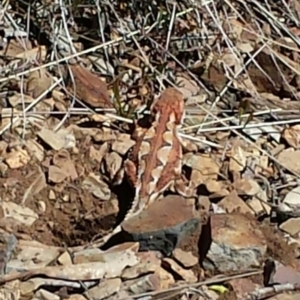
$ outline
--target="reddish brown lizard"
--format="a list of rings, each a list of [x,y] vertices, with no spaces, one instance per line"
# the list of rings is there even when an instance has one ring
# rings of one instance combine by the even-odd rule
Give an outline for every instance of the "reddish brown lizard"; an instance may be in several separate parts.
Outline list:
[[[185,196],[191,196],[193,191],[192,186],[185,186],[176,183],[181,179],[182,159],[182,150],[181,141],[178,135],[178,130],[182,123],[184,115],[184,100],[182,94],[174,88],[168,88],[162,94],[153,104],[151,108],[151,113],[154,119],[149,129],[142,130],[138,127],[136,133],[137,139],[131,155],[131,159],[126,161],[125,166],[126,172],[135,187],[135,196],[131,208],[126,215],[123,222],[139,214],[158,198],[162,193],[173,185],[179,193]],[[104,243],[113,235],[121,231],[121,224],[110,233],[101,239],[100,244]],[[99,248],[99,241],[95,244]]]

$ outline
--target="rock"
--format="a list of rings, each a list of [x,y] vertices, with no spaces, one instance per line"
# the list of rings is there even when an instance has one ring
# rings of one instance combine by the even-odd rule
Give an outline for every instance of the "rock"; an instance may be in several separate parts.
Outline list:
[[[154,202],[149,208],[136,217],[131,218],[123,223],[122,226],[123,231],[132,239],[140,243],[140,250],[143,251],[155,250],[160,251],[166,255],[170,255],[178,243],[184,238],[192,234],[201,224],[201,218],[192,205],[184,198],[180,196],[171,195]]]
[[[137,259],[135,264],[131,266],[135,265],[140,262],[140,258],[138,257],[137,253],[139,249],[139,244],[137,243],[124,243],[119,245],[118,245],[107,250],[108,251],[103,251],[97,248],[86,249],[74,253],[74,259],[73,259],[75,264],[78,264],[90,262],[99,262],[97,261],[110,262],[111,260],[112,264],[114,260],[119,259],[119,257],[124,255],[124,251],[126,253],[134,253]]]
[[[242,271],[256,266],[259,267],[262,259],[266,253],[267,247],[265,238],[262,232],[257,228],[258,226],[256,220],[239,213],[233,213],[231,214],[216,214],[211,216],[210,221],[211,232],[206,232],[204,228],[202,230],[202,234],[201,239],[205,242],[209,237],[204,235],[204,233],[211,236],[211,244],[203,262],[204,267],[209,270],[216,271],[215,269],[222,273],[236,271]],[[202,246],[204,250],[208,245],[203,244]]]
[[[293,189],[289,192],[286,195],[283,201],[284,203],[300,207],[300,186],[297,187]]]
[[[135,141],[132,140],[130,135],[128,134],[120,134],[116,137],[118,138],[112,143],[112,150],[123,156],[124,155],[128,152],[130,148],[131,148],[135,145]]]
[[[40,214],[42,214],[46,212],[46,207],[47,209],[46,203],[43,201],[39,200],[37,203],[37,207]]]
[[[300,293],[298,292],[291,294],[285,294],[281,293],[275,296],[269,298],[268,300],[296,300],[300,299]]]
[[[290,218],[279,226],[280,229],[286,232],[292,236],[296,236],[300,231],[300,218]]]
[[[105,182],[100,179],[100,176],[96,176],[95,174],[91,173],[90,173],[87,178],[86,177],[82,183],[82,187],[90,192],[96,197],[99,199],[104,200],[109,200],[111,197],[111,192],[108,186]]]
[[[89,299],[98,299],[100,300],[108,297],[118,292],[119,292],[122,282],[120,278],[112,278],[114,279],[109,279],[101,281],[98,285],[90,289],[84,293],[87,297]]]
[[[265,262],[264,267],[264,284],[271,284],[275,283],[280,284],[291,284],[299,286],[300,284],[300,273],[296,270],[289,266],[282,265],[279,261],[275,261],[271,259],[267,259]]]
[[[296,173],[300,173],[300,150],[292,151],[292,149],[287,149],[283,151],[278,155],[278,161],[285,167]]]
[[[219,197],[226,196],[229,194],[228,189],[227,191],[228,186],[225,182],[216,180],[212,179],[214,180],[208,180],[205,184],[206,188],[210,194],[219,195]]]
[[[104,158],[106,172],[108,173],[110,180],[114,181],[113,180],[121,168],[123,160],[122,159],[119,154],[115,152],[110,152],[112,153],[107,153]]]
[[[5,159],[6,164],[12,169],[15,169],[20,168],[26,165],[27,165],[30,160],[30,157],[27,151],[24,149],[18,148],[20,149],[15,149],[10,152]]]
[[[16,249],[16,255],[8,262],[7,267],[8,269],[19,270],[26,270],[36,268],[43,268],[49,264],[59,256],[60,250],[58,247],[50,246],[34,241],[25,241],[19,240]]]
[[[197,186],[204,183],[209,180],[217,180],[220,167],[217,165],[214,158],[209,156],[205,154],[198,154],[196,155],[192,153],[188,153],[184,155],[183,162],[183,163],[191,168],[192,168],[191,181]]]
[[[160,267],[160,261],[148,261],[144,262],[141,262],[138,264],[129,268],[126,268],[123,272],[121,276],[121,278],[127,280],[136,278],[146,274],[153,273]]]
[[[233,146],[231,150],[232,154],[229,161],[229,171],[234,172],[239,172],[243,171],[246,165],[246,160],[247,160],[245,151],[239,146]]]
[[[184,251],[181,249],[177,248],[173,251],[173,255],[176,260],[182,265],[186,268],[190,268],[197,264],[198,262],[198,258],[193,255],[190,251]]]
[[[2,162],[0,162],[0,176],[3,177],[4,177],[7,172],[8,168],[8,165]]]
[[[53,149],[58,151],[59,150],[65,147],[66,142],[66,138],[65,136],[52,131],[46,128],[42,128],[42,130],[37,133],[37,134],[41,140],[42,140],[49,146]]]
[[[137,255],[140,259],[140,260],[144,262],[151,261],[156,263],[160,263],[162,257],[163,257],[161,253],[158,251],[149,251],[145,252],[141,252],[137,253]]]
[[[56,198],[55,192],[52,190],[50,190],[48,196],[49,200],[55,200]]]
[[[8,147],[8,143],[4,141],[0,141],[0,156],[2,157],[6,156],[6,152]]]
[[[82,295],[78,294],[73,294],[68,296],[68,300],[86,300],[86,297]]]
[[[48,170],[48,180],[54,183],[60,183],[67,179],[69,175],[67,171],[56,166],[52,165],[51,165]]]
[[[185,78],[186,77],[178,76],[176,79],[176,83],[178,84],[179,88],[178,88],[181,93],[183,94],[184,98],[189,98],[191,97],[199,94],[200,90],[199,86],[194,80]]]
[[[257,194],[261,191],[261,189],[258,183],[255,181],[251,179],[239,179],[234,182],[234,188],[235,188],[238,195],[242,195],[253,196]]]
[[[42,162],[44,159],[44,150],[42,146],[33,139],[30,139],[26,141],[26,147],[28,152],[33,156],[40,162]]]
[[[62,265],[71,265],[73,263],[72,260],[72,259],[69,252],[67,251],[66,251],[60,255],[57,260],[58,260],[59,264]]]
[[[299,149],[300,141],[300,125],[294,125],[296,126],[292,126],[289,128],[285,128],[282,134],[282,136],[290,146],[296,149]]]
[[[270,215],[271,211],[271,206],[266,202],[268,202],[268,198],[266,192],[267,191],[261,190],[260,192],[251,199],[247,201],[248,206],[252,209],[256,216],[265,215],[265,214]]]
[[[218,205],[226,211],[226,212],[231,213],[235,211],[237,211],[244,214],[249,213],[253,214],[253,212],[245,202],[238,196],[236,191],[234,189],[232,192],[218,203]]]
[[[60,297],[44,289],[41,289],[36,292],[36,296],[38,299],[51,300],[60,300]]]
[[[247,299],[247,298],[249,295],[251,293],[256,290],[257,290],[261,287],[260,285],[255,283],[249,278],[237,278],[239,279],[234,279],[230,280],[230,284],[234,291],[235,291],[237,298],[238,299]]]
[[[78,175],[73,161],[71,160],[69,152],[66,149],[62,149],[53,155],[53,160],[52,158],[53,164],[57,167],[58,167],[63,170],[64,173],[68,174],[68,177],[70,177],[72,181],[77,179],[78,177]]]
[[[0,214],[2,218],[8,218],[6,219],[12,218],[20,225],[31,226],[38,218],[38,216],[34,211],[27,207],[23,207],[13,202],[8,201],[6,202],[2,202],[0,205],[1,210]]]
[[[135,294],[140,294],[146,292],[159,290],[158,289],[160,286],[159,277],[155,274],[150,274],[138,278],[136,279],[125,281],[123,284],[124,288],[129,292]]]
[[[110,300],[124,300],[124,299],[128,300],[132,300],[134,299],[133,297],[129,295],[129,292],[123,289],[121,290],[117,293],[113,295],[108,298]],[[87,298],[83,299],[86,300],[86,299]]]
[[[158,290],[164,290],[168,289],[172,286],[174,285],[175,281],[174,277],[171,274],[161,267],[160,267],[155,271],[155,275],[158,277],[159,281],[159,286]]]
[[[101,143],[114,141],[116,140],[116,136],[115,132],[108,128],[102,128],[100,131],[99,129],[97,133],[93,135],[93,138],[95,142],[103,142]]]
[[[91,145],[89,153],[89,156],[92,161],[97,161],[95,162],[101,163],[102,160],[104,156],[108,151],[108,143],[106,142],[100,146],[100,149],[96,149],[93,145]]]
[[[26,190],[23,195],[22,202],[21,200],[22,205],[24,205],[27,199],[32,199],[32,197],[40,193],[43,189],[47,187],[46,178],[44,173],[40,167],[37,167],[35,171],[30,172],[24,179],[27,184],[23,185],[26,186]]]
[[[193,272],[192,270],[186,270],[184,269],[178,264],[173,260],[170,258],[164,258],[163,261],[163,266],[168,269],[171,269],[176,275],[180,277],[187,282],[192,283],[194,283],[198,281],[197,277]]]

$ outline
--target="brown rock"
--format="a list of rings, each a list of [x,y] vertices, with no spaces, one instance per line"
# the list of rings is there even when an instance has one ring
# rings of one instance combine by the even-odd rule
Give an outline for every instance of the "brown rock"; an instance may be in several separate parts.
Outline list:
[[[49,181],[50,181],[54,183],[60,183],[64,181],[69,175],[65,170],[53,165],[49,167],[48,172],[48,177]]]
[[[198,228],[201,223],[201,218],[192,205],[184,198],[180,196],[170,195],[155,202],[151,205],[139,215],[126,221],[122,225],[122,229],[135,241],[141,242],[140,243],[141,250],[158,250],[167,255],[171,254],[173,250],[181,239],[189,235]]]
[[[186,270],[184,269],[178,264],[173,260],[170,258],[164,258],[163,261],[163,266],[164,266],[169,269],[170,269],[174,272],[184,280],[188,282],[193,283],[197,282],[197,277],[193,272],[192,270]]]
[[[296,236],[300,231],[300,218],[291,218],[281,224],[279,227],[282,230],[286,232],[292,236]]]
[[[174,285],[175,281],[174,277],[171,274],[161,267],[155,271],[155,275],[159,278],[159,285],[160,283],[158,290],[165,290],[169,288],[173,285]]]
[[[259,193],[261,189],[260,188],[259,184],[255,181],[251,179],[237,179],[234,183],[234,187],[236,190],[238,195],[242,195],[253,196]]]
[[[119,291],[121,287],[122,282],[120,278],[114,278],[112,279],[107,279],[102,281],[96,286],[88,290],[85,294],[88,298],[93,299],[98,299],[100,300],[108,297]]]
[[[125,281],[123,285],[129,292],[136,294],[140,294],[146,292],[153,291],[157,290],[160,286],[160,280],[157,274],[151,274],[149,275],[143,276],[139,278],[131,280]]]
[[[189,251],[184,251],[181,249],[177,248],[173,251],[173,255],[176,260],[185,267],[188,268],[192,267],[198,263],[198,258],[195,256]]]
[[[226,211],[226,212],[231,213],[235,211],[237,211],[244,214],[246,213],[250,213],[253,214],[253,212],[249,207],[237,194],[235,190],[233,190],[230,194],[219,202],[218,205]]]
[[[292,149],[287,149],[283,151],[278,155],[278,160],[285,168],[289,169],[294,172],[299,173],[300,173],[300,150],[292,151]]]
[[[129,134],[120,134],[117,136],[117,140],[115,140],[112,144],[112,150],[116,152],[121,155],[125,155],[128,151],[129,149],[135,145],[135,141],[132,140]]]
[[[146,261],[148,262],[141,262],[136,265],[125,269],[122,274],[121,277],[123,279],[127,280],[136,278],[146,274],[153,273],[160,267],[160,261],[158,262]]]
[[[252,268],[255,266],[259,267],[261,265],[261,261],[266,253],[267,247],[264,235],[257,227],[258,227],[256,220],[239,213],[234,213],[230,214],[218,214],[212,215],[210,221],[211,231],[210,235],[212,240],[208,252],[206,256],[208,260],[203,261],[204,268],[216,271],[215,268],[220,272],[240,271]]]
[[[30,161],[30,157],[28,153],[25,149],[17,148],[19,149],[13,150],[8,154],[5,160],[6,164],[12,169],[16,169],[25,166]]]

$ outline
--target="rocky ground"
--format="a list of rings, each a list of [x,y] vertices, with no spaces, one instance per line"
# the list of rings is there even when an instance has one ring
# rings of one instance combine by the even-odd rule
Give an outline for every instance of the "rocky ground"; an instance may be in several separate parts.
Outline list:
[[[187,2],[112,2],[91,3],[82,1],[56,4],[46,1],[34,1],[32,6],[16,0],[2,4],[0,103],[1,110],[0,139],[0,270],[0,299],[109,299],[279,299],[290,300],[299,298],[300,274],[299,252],[300,214],[299,181],[300,173],[299,80],[298,3],[291,1],[290,6],[273,3],[267,5],[254,2],[192,3]],[[170,190],[137,217],[122,223],[122,231],[103,245],[98,241],[124,219],[135,192],[124,173],[124,163],[135,143],[132,135],[134,122],[148,116],[151,103],[169,86],[176,86],[184,96],[186,114],[180,134],[184,142],[183,174],[196,188],[196,197],[186,199]]]

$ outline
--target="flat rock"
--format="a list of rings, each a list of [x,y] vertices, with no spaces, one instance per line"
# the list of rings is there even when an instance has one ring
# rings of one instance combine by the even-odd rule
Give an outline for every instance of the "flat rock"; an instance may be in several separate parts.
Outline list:
[[[128,280],[123,283],[124,288],[129,292],[135,294],[139,294],[147,292],[152,291],[158,290],[160,286],[160,279],[157,274],[149,274],[132,280]]]
[[[199,226],[201,222],[201,218],[195,209],[193,205],[184,198],[180,196],[170,195],[155,202],[151,205],[139,215],[126,221],[122,225],[122,229],[130,238],[140,243],[140,251],[155,250],[159,251],[166,255],[170,255],[180,241],[187,236],[191,235]]]
[[[91,173],[83,180],[82,185],[82,187],[90,192],[97,198],[103,200],[109,200],[111,197],[111,192],[107,184],[102,180],[101,180],[100,176],[98,176],[92,173]]]
[[[109,279],[101,281],[98,285],[88,290],[85,294],[88,298],[93,299],[98,299],[100,300],[108,297],[118,292],[119,292],[122,282],[120,278],[112,278],[114,279]]]
[[[210,219],[211,233],[211,243],[208,249],[209,249],[203,262],[204,267],[212,271],[218,271],[222,273],[233,271],[240,271],[255,267],[255,266],[259,267],[263,258],[266,253],[267,247],[264,235],[258,227],[255,219],[239,213],[233,213],[231,214],[218,214],[212,215]],[[204,242],[207,241],[208,237],[201,237]],[[202,244],[203,248],[207,247],[207,245]],[[202,233],[205,232],[203,228]]]
[[[283,201],[285,203],[296,206],[300,206],[300,186],[297,187],[293,189],[289,192],[286,195]]]
[[[178,248],[173,251],[173,253],[174,259],[186,268],[190,268],[197,264],[198,262],[198,258],[191,253],[191,251],[184,251],[181,249]]]
[[[232,192],[218,203],[218,205],[226,211],[226,212],[231,213],[238,210],[239,212],[244,213],[249,213],[253,214],[253,212],[249,206],[240,198],[235,190],[232,191]]]
[[[300,293],[298,292],[297,292],[293,294],[285,294],[281,293],[278,295],[274,296],[268,299],[271,300],[298,300],[300,297]]]
[[[300,150],[293,151],[292,149],[287,149],[283,151],[278,155],[278,161],[285,167],[297,173],[299,173],[300,171]]]
[[[291,218],[281,224],[279,227],[282,230],[286,232],[292,236],[299,234],[300,230],[300,218]]]
[[[247,299],[247,296],[254,291],[262,287],[259,284],[255,283],[250,279],[252,278],[238,278],[230,280],[230,284],[235,292],[237,297],[237,299]]]
[[[73,135],[70,134],[66,131],[62,130],[59,132],[55,132],[46,128],[43,128],[37,133],[40,139],[42,140],[49,146],[53,149],[58,151],[59,150],[63,148],[71,148],[74,144],[75,139]],[[69,142],[72,141],[72,143]]]
[[[9,153],[5,159],[6,164],[12,169],[15,169],[20,168],[26,165],[30,161],[30,157],[28,153],[25,149],[19,149],[13,150]]]
[[[154,273],[160,266],[160,261],[158,262],[146,261],[148,262],[141,262],[131,267],[125,269],[121,275],[121,278],[125,280],[137,278],[141,276],[141,275],[145,275],[150,273]]]
[[[185,281],[192,283],[194,283],[198,281],[197,277],[193,272],[192,270],[187,270],[183,268],[176,262],[170,258],[164,258],[163,261],[163,267],[164,265],[166,269],[170,269],[172,271],[178,276]]]

